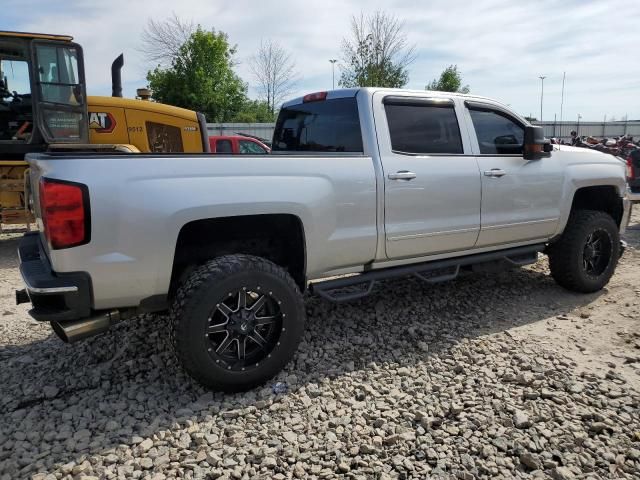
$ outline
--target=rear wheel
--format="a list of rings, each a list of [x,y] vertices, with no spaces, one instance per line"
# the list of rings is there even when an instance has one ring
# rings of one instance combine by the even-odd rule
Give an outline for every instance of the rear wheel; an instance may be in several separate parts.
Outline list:
[[[611,216],[604,212],[588,210],[577,210],[571,214],[564,233],[558,241],[549,247],[548,251],[551,273],[558,284],[570,290],[585,293],[595,292],[603,288],[609,281],[615,270],[620,254],[620,241],[617,225]]]
[[[214,259],[195,270],[179,288],[171,313],[172,341],[177,356],[185,369],[194,379],[208,387],[228,391],[245,390],[263,383],[282,369],[295,352],[304,330],[305,314],[301,293],[293,280],[286,271],[269,261],[262,258],[245,255],[229,255]]]

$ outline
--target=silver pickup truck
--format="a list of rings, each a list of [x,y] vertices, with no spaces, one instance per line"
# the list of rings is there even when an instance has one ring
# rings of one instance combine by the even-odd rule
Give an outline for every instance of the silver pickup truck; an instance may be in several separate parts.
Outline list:
[[[104,331],[109,325],[142,312],[170,311],[170,336],[178,358],[188,373],[205,386],[229,391],[251,388],[274,376],[294,354],[304,329],[305,313],[302,294],[307,288],[331,301],[351,300],[369,294],[375,282],[392,277],[414,275],[429,282],[453,279],[462,271],[506,268],[536,262],[541,251],[549,256],[552,275],[560,285],[572,291],[593,292],[607,284],[623,251],[620,239],[630,215],[624,165],[612,156],[584,149],[550,145],[537,128],[498,102],[482,97],[437,92],[365,88],[313,93],[284,104],[277,119],[271,156],[242,156],[203,154],[30,154],[32,202],[41,231],[25,235],[19,247],[25,289],[17,292],[17,302],[31,302],[33,319],[50,322],[62,340],[73,341]]]

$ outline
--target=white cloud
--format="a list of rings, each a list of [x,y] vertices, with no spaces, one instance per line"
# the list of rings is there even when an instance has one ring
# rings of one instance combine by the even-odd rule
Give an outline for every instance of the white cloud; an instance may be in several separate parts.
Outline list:
[[[228,33],[231,42],[238,45],[239,75],[251,83],[247,60],[263,38],[274,38],[293,53],[301,77],[298,93],[331,88],[331,66],[327,59],[339,57],[341,38],[349,33],[349,15],[383,9],[405,21],[409,41],[416,44],[418,57],[411,67],[409,87],[421,89],[447,65],[457,64],[472,92],[496,98],[524,114],[539,116],[540,86],[539,75],[546,75],[545,86],[544,119],[560,113],[560,91],[563,71],[567,72],[564,119],[574,119],[579,112],[586,119],[598,120],[605,116],[640,118],[640,63],[637,58],[640,41],[640,11],[635,0],[618,0],[606,2],[545,0],[534,2],[491,0],[473,2],[462,0],[433,0],[429,2],[332,0],[284,1],[276,2],[191,0],[178,3],[168,0],[95,2],[76,0],[64,2],[64,6],[44,0],[9,1],[3,10],[13,12],[8,19],[8,29],[72,34],[83,47],[90,93],[110,94],[110,62],[121,52],[125,52],[125,94],[132,95],[136,87],[144,85],[147,67],[136,49],[147,17],[161,18],[175,12],[180,16]]]

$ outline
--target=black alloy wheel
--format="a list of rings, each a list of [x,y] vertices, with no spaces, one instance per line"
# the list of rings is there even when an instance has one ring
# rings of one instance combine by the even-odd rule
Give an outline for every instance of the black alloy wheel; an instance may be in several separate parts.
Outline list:
[[[260,361],[270,357],[272,351],[278,345],[281,334],[285,328],[282,321],[286,314],[282,312],[280,306],[283,302],[275,298],[273,292],[261,292],[261,287],[257,286],[254,290],[246,287],[230,292],[217,304],[208,321],[205,336],[209,342],[208,351],[215,361],[230,370],[237,370],[244,371],[248,369],[259,367]]]
[[[588,234],[583,251],[583,267],[586,273],[592,276],[597,277],[605,271],[611,260],[611,239],[607,231],[600,229]]]

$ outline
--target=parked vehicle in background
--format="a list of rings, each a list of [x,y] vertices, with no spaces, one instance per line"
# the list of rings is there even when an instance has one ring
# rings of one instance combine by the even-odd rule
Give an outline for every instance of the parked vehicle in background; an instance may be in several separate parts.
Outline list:
[[[630,191],[630,199],[635,202],[640,202],[640,148],[638,148],[633,150],[628,154],[626,162],[627,162],[627,179]]]
[[[210,149],[212,153],[247,154],[258,155],[270,153],[270,148],[254,138],[237,135],[231,136],[209,136]]]
[[[625,136],[619,137],[598,139],[594,137],[590,136],[588,137],[581,137],[576,145],[585,148],[590,148],[619,157],[622,159],[626,159],[630,153],[632,151],[640,147],[633,141],[633,137],[629,136]]]
[[[270,149],[272,148],[272,144],[271,140],[267,140],[267,139],[257,136],[239,132],[235,132],[236,135],[252,138],[259,141],[260,142],[265,145]]]
[[[431,283],[455,278],[461,270],[486,271],[535,263],[540,252],[549,255],[551,276],[562,286],[575,292],[594,292],[604,287],[612,276],[624,246],[620,240],[630,216],[624,165],[614,157],[594,150],[549,144],[538,128],[496,101],[481,97],[442,92],[363,88],[314,93],[285,103],[279,113],[268,163],[260,160],[262,154],[236,156],[53,154],[28,155],[35,213],[43,231],[25,236],[20,245],[21,270],[27,290],[17,291],[17,302],[32,302],[31,316],[40,321],[49,321],[62,340],[73,341],[107,330],[112,322],[145,312],[170,310],[169,337],[185,370],[202,384],[216,389],[240,390],[259,385],[277,373],[293,356],[305,328],[303,293],[310,283],[314,293],[332,301],[346,301],[370,294],[375,281],[411,274]]]

